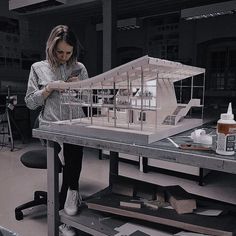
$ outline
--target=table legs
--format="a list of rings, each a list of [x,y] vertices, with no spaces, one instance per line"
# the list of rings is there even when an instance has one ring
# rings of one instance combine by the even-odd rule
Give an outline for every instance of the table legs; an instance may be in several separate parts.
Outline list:
[[[59,222],[59,192],[59,182],[58,167],[59,169],[58,161],[58,157],[55,152],[54,147],[54,142],[50,141],[47,141],[47,185],[48,191],[47,189],[48,194],[47,207],[47,214],[48,232],[48,236],[58,236],[59,234],[59,228],[58,230]]]
[[[117,178],[118,174],[119,164],[119,153],[117,152],[110,151],[110,163],[109,178],[109,186],[111,186],[113,182],[114,179]]]

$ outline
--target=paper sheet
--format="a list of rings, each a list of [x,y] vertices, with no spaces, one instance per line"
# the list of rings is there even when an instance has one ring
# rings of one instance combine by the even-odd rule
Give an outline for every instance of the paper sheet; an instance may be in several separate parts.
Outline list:
[[[143,232],[143,233],[151,236],[155,235],[162,236],[169,236],[173,234],[166,233],[162,231],[156,230],[143,226],[136,224],[130,223],[126,223],[121,226],[114,229],[120,232],[115,235],[116,236],[129,236],[131,234],[135,233],[136,231]]]

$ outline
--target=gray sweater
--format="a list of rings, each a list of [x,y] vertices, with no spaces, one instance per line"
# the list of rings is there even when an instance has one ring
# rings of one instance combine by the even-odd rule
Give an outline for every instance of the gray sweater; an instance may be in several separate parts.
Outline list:
[[[47,60],[44,60],[33,64],[30,71],[27,90],[25,98],[25,101],[28,108],[34,110],[41,106],[42,108],[39,118],[40,124],[49,122],[53,121],[66,120],[70,118],[69,115],[70,114],[68,105],[61,105],[62,96],[60,92],[54,90],[45,100],[42,93],[45,86],[50,82],[60,80],[64,81],[72,74],[76,71],[78,75],[81,80],[88,78],[88,74],[86,69],[83,64],[78,62],[70,67],[66,65],[62,65],[57,68],[53,70],[49,64]],[[84,115],[84,114],[80,106],[73,106],[73,112],[72,110],[73,118],[78,118]]]

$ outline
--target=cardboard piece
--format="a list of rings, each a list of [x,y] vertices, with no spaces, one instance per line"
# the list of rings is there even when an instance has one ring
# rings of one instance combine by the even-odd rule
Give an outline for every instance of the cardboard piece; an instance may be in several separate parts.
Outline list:
[[[175,186],[168,186],[166,190],[166,195],[167,199],[170,203],[173,208],[175,209],[178,214],[191,213],[192,213],[195,208],[196,210],[196,200],[187,192],[181,187],[177,185]]]

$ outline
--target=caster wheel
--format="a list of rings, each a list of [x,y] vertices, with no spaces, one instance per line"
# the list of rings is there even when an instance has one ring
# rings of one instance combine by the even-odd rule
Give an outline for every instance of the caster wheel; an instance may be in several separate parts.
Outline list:
[[[15,211],[15,216],[16,220],[20,221],[21,220],[23,219],[23,215],[22,211]]]

